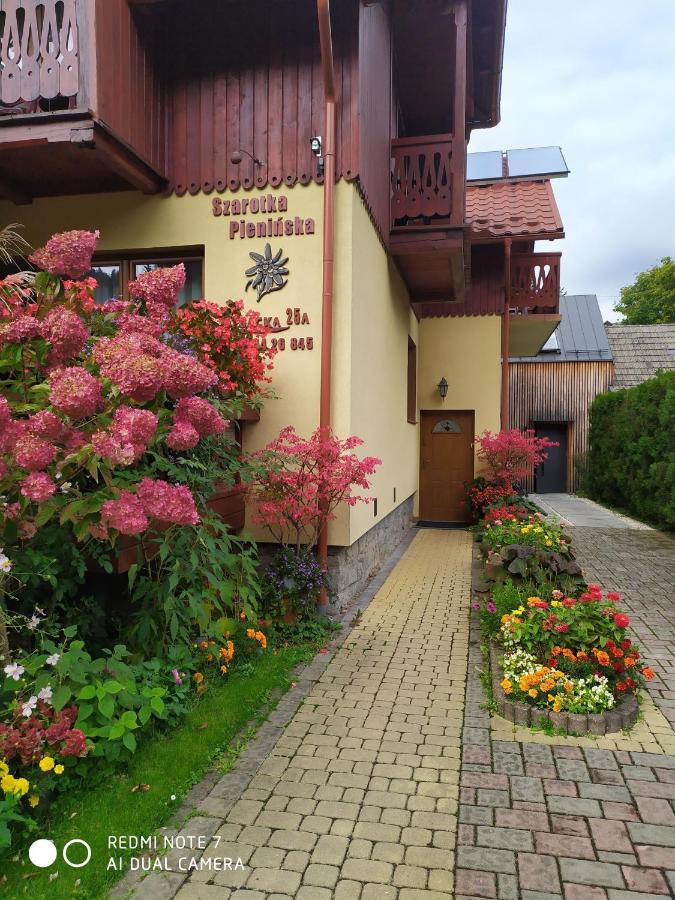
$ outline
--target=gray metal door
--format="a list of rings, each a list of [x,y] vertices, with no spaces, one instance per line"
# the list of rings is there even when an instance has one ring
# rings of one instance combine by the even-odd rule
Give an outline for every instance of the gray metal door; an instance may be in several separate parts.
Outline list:
[[[540,465],[536,472],[536,492],[541,493],[562,493],[567,491],[567,424],[536,423],[535,428],[537,437],[548,437],[551,441],[556,442],[559,446],[549,447],[547,460]]]

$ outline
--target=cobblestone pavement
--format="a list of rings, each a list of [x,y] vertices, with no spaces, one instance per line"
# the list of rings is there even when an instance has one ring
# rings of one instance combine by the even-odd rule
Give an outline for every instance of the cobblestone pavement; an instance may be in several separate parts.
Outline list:
[[[195,871],[188,880],[177,874],[148,876],[137,889],[135,896],[189,900],[289,900],[442,900],[452,898],[462,723],[467,667],[472,541],[467,532],[421,530],[275,744],[238,800],[230,797],[242,775],[235,772],[218,781],[200,805],[203,819],[186,823],[185,833],[207,832],[216,836],[201,858],[242,857],[245,871]]]
[[[617,737],[613,749],[605,749],[589,738],[564,738],[518,729],[486,712],[478,672],[483,664],[476,621],[472,622],[461,775],[455,898],[476,897],[514,900],[600,900],[644,900],[656,896],[675,896],[675,735],[663,716],[672,717],[672,704],[675,542],[656,531],[574,528],[575,545],[589,578],[623,593],[646,656],[658,664],[661,680],[654,683],[653,697],[663,712],[648,703],[649,713],[630,735]],[[651,728],[663,743],[651,744],[657,752],[643,752]]]

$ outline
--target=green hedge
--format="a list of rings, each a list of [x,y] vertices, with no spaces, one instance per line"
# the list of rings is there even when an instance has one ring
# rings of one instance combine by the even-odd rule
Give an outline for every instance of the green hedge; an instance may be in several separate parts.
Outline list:
[[[675,529],[675,371],[667,371],[635,387],[597,396],[590,411],[590,442],[587,490],[590,496],[633,513],[639,517],[669,529]]]

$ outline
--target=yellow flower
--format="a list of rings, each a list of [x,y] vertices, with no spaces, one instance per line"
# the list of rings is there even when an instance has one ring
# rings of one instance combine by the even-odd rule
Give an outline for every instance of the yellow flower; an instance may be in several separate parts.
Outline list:
[[[2,760],[0,760],[0,778],[2,778],[8,774],[9,774],[9,768],[7,764]]]
[[[528,526],[525,526],[521,527],[521,532],[522,534],[526,534],[528,532],[529,528]]]
[[[24,778],[15,779],[12,775],[7,774],[1,779],[0,786],[5,794],[10,794],[19,798],[25,795],[28,791],[30,786],[28,781]]]
[[[204,679],[204,675],[200,672],[196,672],[194,676],[193,677],[196,683],[199,685],[203,682]]]
[[[41,759],[39,763],[39,767],[43,772],[47,772],[52,770],[55,766],[55,762],[53,758],[49,756],[46,756]]]
[[[546,546],[552,546],[553,542],[551,539],[547,539],[545,542]]]
[[[512,684],[510,680],[506,678],[504,678],[501,683],[501,686],[505,694],[510,694],[512,690]]]
[[[556,713],[560,712],[561,708],[560,703],[558,702],[554,702],[553,709],[554,712]]]
[[[58,764],[54,766],[54,771],[56,775],[58,775],[62,774],[64,770],[64,766],[62,764]]]
[[[554,600],[552,600],[550,604],[551,607],[559,607],[562,605],[560,601]]]
[[[548,701],[552,703],[553,703],[557,700],[556,699],[553,694],[549,694],[547,698]]]
[[[533,698],[537,696],[538,692],[536,688],[532,687],[528,692],[529,696],[533,697]]]
[[[221,665],[220,670],[223,675],[227,674],[228,670],[228,667],[225,665]]]
[[[30,806],[34,809],[39,803],[39,799],[40,799],[38,795],[34,794],[30,796],[28,801]]]

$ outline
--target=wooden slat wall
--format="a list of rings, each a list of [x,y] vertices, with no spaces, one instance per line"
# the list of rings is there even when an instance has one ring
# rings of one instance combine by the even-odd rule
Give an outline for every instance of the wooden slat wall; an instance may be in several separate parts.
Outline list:
[[[171,32],[165,55],[165,64],[173,95],[170,119],[171,187],[177,194],[232,190],[318,181],[316,161],[310,150],[310,137],[325,133],[325,109],[315,0],[250,0],[245,4],[224,4],[218,0],[200,0],[200,15],[191,15],[189,4],[181,21],[171,21]],[[349,179],[356,178],[358,149],[358,0],[345,0],[333,11],[333,32],[339,100],[337,128],[337,175]],[[230,161],[233,150],[246,150],[266,164],[258,168],[247,158],[237,166]]]
[[[586,452],[588,445],[588,414],[591,403],[598,394],[608,391],[613,375],[613,363],[607,361],[583,362],[511,363],[509,367],[509,382],[510,404],[509,427],[524,429],[536,422],[568,423],[568,449],[567,468],[568,490],[573,491],[578,487],[574,462]],[[527,490],[535,490],[533,474],[526,481]]]
[[[383,239],[388,242],[390,222],[390,178],[389,159],[395,105],[392,89],[392,28],[390,4],[386,2],[361,7],[360,16],[359,71],[360,104],[359,111],[360,124],[359,133],[359,182],[366,204]]]
[[[167,175],[167,140],[168,98],[159,65],[165,29],[162,19],[158,19],[151,29],[142,29],[142,38],[127,0],[95,0],[95,28],[97,71],[97,115],[111,130],[162,176]]]

